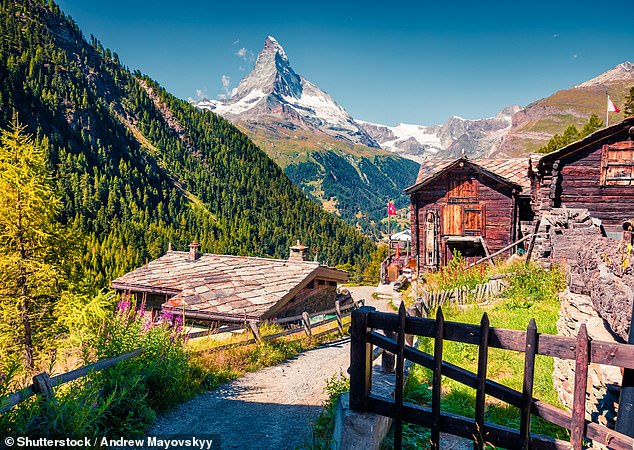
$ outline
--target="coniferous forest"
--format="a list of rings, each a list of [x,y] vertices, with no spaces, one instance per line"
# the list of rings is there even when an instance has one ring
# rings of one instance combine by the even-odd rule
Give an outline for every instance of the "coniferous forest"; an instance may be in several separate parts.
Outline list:
[[[374,245],[357,231],[324,211],[300,192],[274,163],[242,133],[225,120],[209,112],[201,111],[169,94],[150,78],[123,66],[115,52],[105,48],[93,37],[85,38],[71,18],[64,15],[52,1],[2,0],[0,14],[3,30],[0,39],[0,128],[7,129],[14,115],[47,151],[49,166],[62,202],[56,220],[72,231],[81,260],[75,275],[93,287],[106,286],[110,280],[163,254],[171,241],[175,249],[185,250],[189,242],[197,240],[205,252],[278,257],[285,258],[290,245],[299,239],[310,246],[311,256],[333,265],[352,265],[360,268],[368,262]]]

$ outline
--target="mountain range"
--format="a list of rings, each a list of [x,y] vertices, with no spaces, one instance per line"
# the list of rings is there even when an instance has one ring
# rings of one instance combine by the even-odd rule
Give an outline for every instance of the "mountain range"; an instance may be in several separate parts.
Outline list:
[[[616,104],[623,104],[625,97],[634,83],[634,63],[625,62],[592,79],[565,90],[558,91],[550,96],[536,101],[524,107],[513,105],[505,108],[492,118],[469,120],[454,116],[441,125],[425,125],[403,124],[392,126],[371,123],[357,120],[370,136],[383,148],[417,161],[432,159],[450,159],[459,156],[464,149],[466,155],[476,158],[496,156],[518,156],[539,150],[555,133],[562,133],[570,124],[581,128],[591,114],[598,114],[603,121],[606,110],[606,92]],[[623,119],[623,113],[610,115],[611,122]]]
[[[284,49],[274,37],[268,36],[254,67],[225,100],[190,100],[197,108],[209,110],[229,120],[242,130],[280,166],[294,183],[327,210],[341,217],[367,234],[379,237],[384,231],[385,202],[392,199],[401,208],[407,206],[407,199],[401,191],[414,181],[420,162],[432,159],[453,159],[463,154],[473,158],[517,156],[536,151],[556,133],[560,133],[571,124],[581,127],[592,113],[600,113],[605,110],[605,94],[607,90],[615,102],[622,102],[628,90],[634,83],[634,69],[632,63],[626,62],[595,78],[570,89],[561,91],[523,107],[516,105],[508,106],[493,117],[471,120],[453,116],[440,125],[398,124],[394,126],[372,123],[354,118],[328,94],[302,76],[295,72]],[[610,120],[619,120],[623,116],[616,114]]]
[[[274,37],[268,36],[253,69],[233,91],[231,97],[225,100],[204,99],[192,103],[197,107],[220,115],[240,128],[281,167],[289,178],[311,198],[328,210],[367,234],[376,238],[385,232],[386,203],[391,200],[400,208],[405,208],[409,202],[401,192],[415,181],[419,164],[392,152],[380,148],[380,144],[328,94],[294,71],[283,48]]]

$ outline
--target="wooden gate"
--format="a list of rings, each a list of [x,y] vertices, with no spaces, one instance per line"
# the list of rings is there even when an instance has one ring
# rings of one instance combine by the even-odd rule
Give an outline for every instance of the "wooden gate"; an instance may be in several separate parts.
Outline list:
[[[585,415],[588,364],[595,363],[634,369],[634,345],[589,340],[584,323],[576,338],[538,333],[534,318],[525,332],[490,327],[486,313],[482,317],[481,326],[444,321],[440,307],[435,320],[408,316],[402,303],[398,314],[381,313],[368,306],[352,312],[351,335],[350,385],[350,407],[355,411],[380,414],[394,419],[394,444],[396,449],[401,449],[403,421],[432,429],[432,444],[438,449],[441,432],[474,439],[474,447],[482,449],[486,442],[506,448],[539,449],[569,449],[582,450],[584,438],[593,440],[613,449],[634,449],[634,438],[619,433],[606,427],[586,420]],[[538,354],[576,361],[575,372],[573,409],[571,414],[532,397],[535,357]],[[487,354],[490,347],[525,353],[523,391],[519,392],[487,379]],[[403,402],[404,375],[403,371],[405,358],[434,371],[431,408]],[[394,400],[371,394],[372,346],[377,346],[396,355],[396,383]],[[441,411],[440,404],[442,375],[476,389],[475,417],[471,418]],[[478,372],[474,373],[442,360],[443,340],[457,341],[479,346]],[[520,430],[483,421],[486,395],[521,409]],[[570,443],[550,437],[531,433],[531,414],[570,430]],[[427,354],[405,343],[405,333],[434,338],[434,355]],[[395,339],[379,334],[379,330],[390,333],[397,333]]]

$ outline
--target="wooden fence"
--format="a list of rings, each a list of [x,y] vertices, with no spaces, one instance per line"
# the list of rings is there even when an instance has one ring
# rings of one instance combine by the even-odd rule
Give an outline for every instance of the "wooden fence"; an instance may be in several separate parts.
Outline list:
[[[468,288],[467,286],[457,287],[453,289],[430,291],[423,289],[422,295],[417,301],[421,303],[424,310],[427,311],[433,310],[448,303],[455,304],[465,304],[473,301],[480,302],[486,298],[498,296],[509,283],[503,279],[503,276],[494,276],[486,283],[479,284],[472,288]]]
[[[0,408],[0,414],[5,412],[25,400],[36,394],[40,394],[45,399],[49,399],[53,397],[53,388],[85,376],[90,373],[100,371],[113,366],[120,362],[136,357],[143,353],[144,349],[140,348],[114,357],[107,358],[66,373],[52,377],[44,372],[33,377],[33,384],[23,389],[8,396],[5,403]]]
[[[352,310],[360,307],[364,305],[365,301],[361,299],[344,306],[340,306],[339,301],[335,301],[335,307],[331,309],[310,314],[306,312],[299,315],[268,322],[271,323],[284,324],[301,321],[301,326],[296,328],[265,336],[261,336],[257,321],[249,321],[242,325],[228,328],[199,332],[188,334],[189,338],[201,337],[231,331],[235,331],[246,328],[253,334],[253,338],[242,341],[211,348],[207,352],[215,352],[232,348],[249,345],[263,341],[269,341],[277,338],[299,334],[304,334],[310,338],[317,338],[337,331],[342,334],[344,332],[342,319],[349,316]],[[310,319],[318,316],[334,314],[334,317],[311,323]],[[313,329],[336,322],[335,326],[321,331],[317,333],[313,333]]]
[[[270,323],[286,323],[302,320],[302,327],[262,337],[256,322],[251,321],[244,324],[230,327],[213,329],[186,334],[187,339],[196,338],[248,328],[253,333],[254,338],[240,342],[217,347],[209,350],[213,352],[220,351],[224,349],[252,344],[261,341],[266,341],[281,337],[299,333],[306,333],[308,337],[315,338],[337,331],[343,334],[343,318],[349,316],[352,309],[364,306],[364,300],[362,299],[341,307],[339,301],[335,302],[335,308],[311,314],[305,312],[301,315],[281,319]],[[101,360],[94,363],[63,374],[51,377],[46,373],[42,373],[33,377],[33,384],[19,391],[9,395],[4,403],[0,407],[0,415],[23,401],[36,394],[40,394],[45,400],[53,397],[53,387],[81,378],[91,372],[99,371],[113,366],[120,362],[139,356],[144,351],[143,347],[117,356]],[[315,316],[334,314],[334,317],[310,324],[310,318]],[[313,329],[336,321],[336,326],[313,334]]]
[[[509,330],[490,327],[486,313],[482,317],[481,326],[444,321],[441,307],[437,310],[436,320],[408,316],[402,304],[398,314],[381,313],[368,306],[353,311],[351,327],[350,405],[353,410],[380,414],[394,419],[394,447],[401,449],[403,421],[430,428],[432,444],[438,449],[441,432],[474,439],[474,448],[484,449],[486,443],[506,448],[539,449],[582,449],[584,438],[596,441],[612,449],[634,449],[634,438],[625,435],[585,419],[585,409],[588,363],[604,364],[634,369],[634,345],[589,340],[584,323],[576,338],[538,333],[534,319],[531,320],[526,331]],[[532,397],[535,358],[537,354],[576,361],[572,414]],[[525,353],[524,376],[522,393],[486,378],[488,348],[497,348]],[[433,371],[431,408],[403,402],[403,370],[405,358]],[[396,355],[396,384],[394,401],[371,394],[371,382],[373,346],[378,346]],[[470,418],[441,411],[440,404],[442,375],[476,389],[475,418]],[[477,374],[442,360],[444,339],[479,346]],[[483,421],[486,395],[521,409],[520,430]],[[531,415],[538,416],[549,422],[570,430],[570,443],[549,437],[531,433]],[[406,334],[434,338],[434,354],[430,355],[406,344]],[[396,339],[379,334],[379,330],[389,333],[396,333]]]

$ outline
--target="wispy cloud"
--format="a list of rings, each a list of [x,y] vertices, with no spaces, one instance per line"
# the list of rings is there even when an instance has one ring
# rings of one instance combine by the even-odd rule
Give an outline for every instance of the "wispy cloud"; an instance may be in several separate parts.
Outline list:
[[[244,47],[241,47],[236,53],[235,51],[235,55],[242,59],[242,60],[247,61],[251,63],[255,60],[255,56],[254,52]]]
[[[197,89],[196,91],[196,95],[199,99],[203,99],[208,98],[208,93],[206,88],[202,89]]]
[[[224,100],[228,99],[231,97],[231,93],[230,86],[231,80],[230,76],[222,74],[221,79],[223,92],[218,95],[218,99]]]
[[[235,40],[232,45],[235,46],[239,44],[240,43],[240,39],[239,38]]]
[[[556,39],[557,38],[559,37],[559,34],[557,33],[555,33],[551,36]]]

